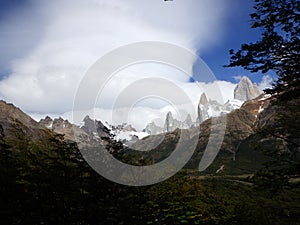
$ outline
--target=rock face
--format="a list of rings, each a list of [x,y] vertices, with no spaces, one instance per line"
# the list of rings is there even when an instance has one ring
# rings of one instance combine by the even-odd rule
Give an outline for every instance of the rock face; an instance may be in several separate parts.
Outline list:
[[[197,108],[198,115],[197,120],[197,124],[200,124],[205,120],[209,118],[208,110],[209,108],[209,103],[208,101],[205,93],[202,93],[200,97],[200,99],[198,105],[198,110]]]
[[[25,138],[25,136],[31,139],[31,140],[40,142],[41,141],[47,140],[50,138],[56,138],[56,134],[61,134],[62,140],[69,143],[73,143],[77,142],[78,146],[82,145],[86,146],[95,145],[100,142],[94,139],[83,130],[77,126],[72,124],[68,121],[61,118],[55,119],[54,120],[48,117],[37,122],[18,108],[11,104],[7,104],[5,101],[0,101],[0,126],[3,134],[8,138],[16,139],[20,138],[16,134],[20,132]],[[76,134],[77,138],[75,141],[75,135]]]
[[[192,127],[194,126],[192,125],[194,125],[190,114],[188,114],[185,120],[184,122],[183,120],[182,127],[184,129],[188,129]]]
[[[83,120],[84,124],[81,128],[82,129],[87,133],[90,135],[94,136],[98,138],[109,137],[110,132],[108,128],[106,126],[105,127],[101,121],[93,120],[87,115]]]
[[[47,117],[38,123],[32,119],[18,108],[10,104],[0,101],[0,141],[4,138],[16,137],[16,131],[22,131],[22,133],[33,139],[39,140],[51,136],[55,137],[55,133],[64,134],[64,140],[70,140],[74,139],[74,132],[77,137],[76,141],[78,145],[91,146],[96,146],[102,143],[110,143],[110,152],[116,149],[113,140],[109,135],[109,129],[104,126],[101,122],[92,120],[89,116],[85,117],[83,126],[79,127],[62,118],[54,119]],[[226,131],[218,157],[220,164],[216,164],[215,168],[211,169],[215,172],[221,165],[225,165],[224,171],[228,168],[227,163],[231,160],[238,160],[238,153],[236,158],[236,153],[243,148],[239,146],[256,132],[256,129],[274,123],[277,110],[279,109],[270,104],[271,97],[262,95],[255,99],[245,102],[240,109],[234,110],[226,115]],[[220,134],[220,130],[218,127],[222,126],[220,117],[214,118],[215,124],[211,123],[212,119],[205,120],[199,127],[183,130],[176,130],[177,126],[183,125],[173,118],[171,111],[167,114],[165,127],[169,130],[167,134],[152,135],[144,139],[138,140],[137,136],[131,136],[136,147],[133,149],[149,149],[149,146],[153,146],[154,151],[149,151],[149,157],[153,157],[153,163],[156,159],[160,160],[169,155],[178,141],[180,136],[183,135],[182,141],[186,144],[187,150],[193,146],[189,143],[196,141],[197,145],[194,156],[188,164],[191,168],[196,168],[208,143],[210,136],[216,136]],[[188,126],[191,122],[191,116],[188,115],[184,123]],[[164,140],[159,146],[155,146],[158,140]],[[152,132],[157,126],[153,123],[151,128]],[[108,135],[106,139],[100,139],[101,135]],[[213,104],[218,105],[212,101],[209,101],[209,107]],[[131,126],[128,130],[134,130]],[[210,129],[214,126],[214,130]]]
[[[164,132],[171,132],[178,128],[183,129],[188,129],[193,127],[198,126],[206,120],[212,117],[217,117],[226,114],[230,113],[232,111],[240,108],[244,102],[258,97],[260,93],[256,84],[253,84],[249,78],[244,76],[234,90],[234,99],[228,100],[225,104],[221,104],[215,100],[209,99],[205,93],[202,93],[199,99],[197,110],[197,116],[196,121],[192,121],[191,117],[189,114],[185,121],[179,121],[173,118],[171,112],[168,112],[165,120],[164,129],[162,129],[152,122],[147,125],[144,131],[150,134],[158,134]]]
[[[152,123],[147,124],[145,130],[144,128],[143,132],[147,132],[148,134],[153,135],[159,134],[163,132],[163,128],[156,125],[155,122],[150,122]]]
[[[123,129],[125,131],[131,131],[136,132],[137,130],[130,124],[126,125]]]
[[[53,121],[52,118],[51,118],[48,116],[44,117],[46,118],[40,120],[39,123],[39,124],[48,128],[51,129],[53,125]]]
[[[64,135],[64,139],[68,141],[72,141],[75,142],[75,141],[84,143],[89,144],[90,141],[91,143],[91,137],[89,137],[89,134],[79,127],[60,117],[59,118],[55,118],[54,120],[48,116],[47,116],[39,121],[39,125],[48,129],[56,133]],[[75,138],[75,136],[81,136],[80,140]]]
[[[205,93],[202,93],[200,97],[199,104],[200,106],[200,104],[207,107],[209,103],[207,97]]]
[[[149,123],[143,131],[144,132],[146,132],[151,135],[154,135],[166,132],[171,132],[177,129],[177,128],[182,129],[188,129],[195,126],[195,123],[193,122],[190,114],[187,115],[186,119],[182,122],[178,120],[173,118],[173,116],[171,112],[168,112],[166,116],[164,127],[164,128],[158,126],[153,122]]]
[[[47,116],[39,121],[39,125],[52,131],[56,133],[64,135],[64,140],[69,141],[76,142],[80,147],[91,146],[96,146],[102,143],[102,139],[106,138],[110,138],[110,130],[103,125],[101,121],[93,120],[87,115],[83,120],[83,125],[80,127],[76,125],[72,124],[67,120],[65,120],[61,117],[53,119]]]
[[[245,109],[254,115],[257,116],[263,112],[264,110],[264,109],[268,108],[269,105],[271,100],[274,99],[270,96],[272,95],[265,94],[261,94],[261,95],[254,99],[244,102],[241,108]],[[272,108],[274,108],[273,106]],[[260,118],[259,120],[261,120]]]
[[[12,104],[6,102],[2,100],[0,100],[0,122],[3,122],[4,125],[6,122],[9,123],[9,121],[14,120],[20,121],[21,123],[28,127],[40,128],[39,124],[29,116],[22,111],[18,108]]]
[[[168,112],[166,116],[164,128],[165,133],[166,132],[171,132],[177,129],[177,128],[181,128],[181,124],[179,120],[174,119],[171,112]]]
[[[1,135],[8,137],[13,136],[15,136],[14,130],[24,130],[27,136],[28,135],[32,136],[33,139],[46,135],[45,134],[42,129],[45,128],[42,126],[21,110],[12,104],[8,103],[4,101],[0,100],[0,117]]]
[[[269,99],[263,96],[257,98],[244,103],[241,108],[234,110],[226,115],[226,117],[222,116],[216,117],[213,119],[209,118],[201,123],[200,127],[196,127],[185,130],[175,130],[164,134],[152,135],[135,143],[135,149],[145,149],[149,146],[155,146],[161,139],[165,140],[158,147],[154,147],[154,151],[147,153],[151,162],[156,162],[167,156],[174,149],[172,144],[178,143],[180,135],[183,135],[181,141],[186,144],[187,149],[192,148],[192,144],[195,140],[198,144],[193,157],[186,166],[189,168],[197,168],[205,150],[210,139],[219,135],[222,134],[222,129],[224,129],[224,117],[226,120],[225,133],[222,141],[220,150],[217,157],[218,157],[216,166],[211,169],[215,172],[222,165],[236,159],[236,152],[238,151],[240,144],[256,131],[257,125],[264,111],[269,115],[268,111],[263,109],[268,106]],[[172,114],[168,113],[167,119],[172,122]],[[264,115],[264,119],[268,119],[268,117]],[[216,142],[212,142],[212,146],[216,144]],[[209,102],[209,104],[213,104],[213,102]]]
[[[239,84],[235,87],[234,92],[234,99],[239,99],[237,100],[245,101],[253,99],[260,95],[260,93],[256,84],[253,84],[249,78],[245,76],[240,80]]]
[[[96,132],[95,122],[87,115],[83,120],[83,126],[81,126],[81,130],[82,128],[86,133],[91,134],[93,134],[93,132]]]

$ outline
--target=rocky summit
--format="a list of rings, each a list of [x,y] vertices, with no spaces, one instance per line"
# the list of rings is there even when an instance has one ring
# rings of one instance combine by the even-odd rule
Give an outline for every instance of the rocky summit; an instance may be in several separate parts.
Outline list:
[[[198,108],[197,110],[198,114],[197,123],[200,124],[205,120],[209,118],[208,110],[209,108],[209,103],[208,101],[205,93],[202,93],[200,97],[199,103],[198,104]]]
[[[200,97],[199,104],[200,106],[200,104],[206,107],[209,105],[209,104],[206,94],[203,92]]]
[[[228,164],[236,160],[236,155],[240,148],[240,145],[249,137],[256,132],[258,126],[262,127],[263,126],[270,121],[269,117],[273,118],[274,116],[269,109],[270,100],[270,96],[264,95],[260,95],[259,97],[245,102],[240,108],[233,111],[225,115],[226,123],[226,129],[220,151],[216,160],[206,172],[214,173],[223,165],[225,165],[224,171],[228,171]],[[147,155],[150,159],[150,164],[159,161],[169,154],[170,145],[178,142],[181,135],[182,137],[181,142],[184,143],[187,148],[194,147],[189,143],[195,141],[198,143],[193,157],[187,165],[188,168],[195,168],[197,167],[210,138],[219,135],[222,131],[224,114],[220,116],[208,119],[202,122],[200,126],[195,126],[191,128],[183,130],[177,129],[164,134],[152,135],[142,140],[137,141],[134,145],[134,149],[145,149],[149,146],[154,146],[160,140],[165,140],[151,152],[147,153]],[[172,122],[174,120],[171,113],[168,113],[167,121]],[[253,169],[251,165],[242,165],[242,168],[246,168],[250,170]],[[236,172],[241,172],[239,167]],[[135,153],[136,156],[139,157],[139,153]],[[263,114],[264,110],[268,113]],[[260,125],[263,121],[264,125]],[[266,160],[263,156],[262,160]]]
[[[184,129],[188,129],[194,126],[194,123],[193,122],[190,114],[189,113],[184,121],[183,120],[182,127]]]
[[[165,132],[172,132],[178,128],[183,129],[188,129],[193,127],[198,126],[206,120],[212,117],[217,117],[221,115],[227,114],[236,109],[240,108],[244,102],[249,100],[254,99],[260,95],[260,92],[255,82],[254,85],[248,77],[244,76],[232,91],[234,95],[234,99],[230,99],[224,104],[220,103],[215,100],[208,98],[205,92],[201,93],[198,104],[197,111],[197,117],[195,121],[192,121],[191,115],[187,115],[186,121],[179,121],[178,119],[174,118],[171,112],[168,112],[165,119],[165,123],[163,128],[158,126],[152,121],[151,123],[147,124],[144,130],[146,132],[149,134],[157,134]]]
[[[255,83],[253,84],[249,78],[245,76],[244,75],[234,90],[234,99],[239,99],[237,100],[245,101],[253,99],[260,95],[260,92],[256,84]]]
[[[152,123],[147,124],[145,129],[143,129],[143,131],[151,135],[153,135],[158,134],[163,132],[163,128],[155,124],[155,122],[150,122]]]
[[[168,112],[165,120],[164,130],[165,132],[169,132],[173,131],[178,128],[181,127],[181,122],[176,119],[174,119],[171,112]]]

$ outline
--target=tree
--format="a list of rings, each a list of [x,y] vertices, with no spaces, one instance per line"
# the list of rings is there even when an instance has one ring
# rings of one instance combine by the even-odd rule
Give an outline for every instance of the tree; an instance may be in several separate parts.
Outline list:
[[[296,0],[255,0],[254,13],[250,14],[252,21],[252,28],[262,30],[261,37],[256,43],[242,44],[239,51],[230,50],[230,63],[226,67],[231,67],[240,66],[251,72],[259,72],[266,73],[271,70],[278,76],[271,89],[266,89],[264,92],[275,95],[275,101],[272,101],[271,108],[266,109],[264,113],[268,113],[273,117],[273,121],[270,120],[266,125],[258,130],[263,139],[272,141],[272,151],[269,155],[275,158],[275,161],[271,162],[255,174],[254,180],[257,185],[263,188],[267,188],[276,192],[289,185],[290,177],[299,176],[300,156],[299,122],[300,94],[300,68],[299,64],[300,60],[300,2]],[[260,150],[265,149],[261,145]]]
[[[260,72],[265,73],[271,70],[275,72],[278,78],[274,83],[272,89],[265,90],[266,93],[274,94],[278,94],[280,99],[293,99],[300,96],[299,83],[300,85],[300,78],[299,74],[300,70],[299,64],[300,60],[300,56],[299,52],[300,48],[300,42],[299,38],[300,34],[300,2],[297,0],[255,0],[254,13],[250,14],[252,21],[252,28],[258,28],[262,29],[261,39],[254,43],[244,44],[241,45],[241,49],[235,52],[232,48],[229,53],[231,54],[230,63],[227,67],[233,67],[240,66],[252,72]]]

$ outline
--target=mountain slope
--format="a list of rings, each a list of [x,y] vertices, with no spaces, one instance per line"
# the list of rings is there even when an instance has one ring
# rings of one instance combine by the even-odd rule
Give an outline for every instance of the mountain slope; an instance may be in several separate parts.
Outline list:
[[[204,173],[215,173],[222,165],[227,164],[233,161],[240,162],[247,161],[246,170],[238,167],[245,165],[243,163],[234,170],[228,168],[227,165],[224,166],[224,171],[230,173],[235,173],[240,174],[245,172],[252,173],[262,166],[262,164],[271,159],[261,153],[249,152],[253,149],[247,150],[246,154],[241,154],[240,148],[243,148],[243,142],[256,132],[258,121],[262,118],[258,116],[269,105],[270,99],[263,94],[255,99],[245,102],[240,109],[237,109],[231,112],[226,115],[226,129],[224,139],[217,157],[213,163]],[[217,135],[221,132],[222,120],[217,118],[214,118],[215,134],[211,133],[211,127],[212,119],[205,120],[200,126],[200,130],[196,127],[184,130],[177,129],[177,130],[163,134],[150,136],[137,142],[131,146],[134,149],[150,149],[154,147],[151,151],[145,152],[146,151],[140,152],[133,150],[127,150],[123,156],[132,163],[137,164],[137,165],[142,161],[146,164],[151,164],[159,161],[169,156],[174,149],[182,132],[184,136],[182,140],[186,146],[191,146],[188,144],[196,141],[198,143],[193,156],[186,166],[188,168],[197,169],[211,134],[212,135]],[[244,158],[249,156],[253,166]],[[254,159],[256,155],[261,160]],[[157,147],[157,143],[160,143]]]
[[[13,129],[16,128],[20,127],[20,129],[24,128],[24,133],[29,136],[33,138],[46,135],[44,131],[42,126],[41,126],[34,120],[29,116],[19,109],[12,104],[7,103],[2,100],[0,100],[0,124],[3,130],[3,134],[6,136],[10,137],[14,136],[14,134]]]

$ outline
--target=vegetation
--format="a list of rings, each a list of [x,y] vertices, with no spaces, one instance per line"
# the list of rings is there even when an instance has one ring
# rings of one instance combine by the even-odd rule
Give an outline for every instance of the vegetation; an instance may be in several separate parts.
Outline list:
[[[269,109],[267,111],[274,119],[258,130],[261,139],[265,139],[272,144],[272,148],[266,154],[276,159],[271,162],[264,168],[255,175],[255,179],[259,185],[267,185],[269,189],[274,189],[278,190],[286,186],[289,179],[299,176],[300,161],[299,157],[300,151],[299,115],[300,111],[300,63],[300,2],[296,0],[273,0],[275,1],[256,0],[254,8],[256,11],[250,15],[252,19],[252,28],[258,28],[262,30],[261,39],[254,43],[243,44],[238,52],[230,49],[231,59],[229,67],[242,66],[243,68],[252,72],[260,72],[265,73],[272,70],[277,76],[277,80],[273,83],[273,88],[265,90],[266,93],[274,94],[276,98],[271,105],[273,112]],[[260,143],[255,148],[265,153],[266,141]]]
[[[271,106],[276,108],[273,120],[239,145],[236,156],[239,161],[228,164],[223,173],[203,176],[197,170],[183,170],[168,180],[155,185],[144,187],[128,187],[113,183],[100,176],[87,165],[75,144],[64,141],[63,136],[44,130],[38,130],[38,135],[34,136],[30,129],[16,119],[10,125],[7,133],[0,123],[0,224],[159,224],[163,225],[190,224],[208,224],[249,225],[256,224],[265,225],[269,224],[292,225],[300,224],[299,135],[299,69],[299,1],[293,0],[257,0],[255,6],[256,12],[251,15],[254,28],[263,28],[262,39],[255,43],[246,44],[237,52],[231,51],[232,56],[230,66],[241,66],[254,72],[273,70],[279,76],[273,89],[267,91],[277,95],[279,100]],[[120,151],[120,146],[113,142],[108,148]],[[245,173],[253,173],[250,175],[240,176]],[[212,171],[224,161],[217,161],[218,165]],[[165,150],[169,152],[170,144]]]
[[[294,183],[289,189],[283,189],[275,194],[260,188],[259,184],[249,177],[227,176],[200,176],[199,172],[192,170],[183,170],[172,178],[155,185],[144,187],[128,187],[113,183],[103,178],[93,171],[85,162],[74,144],[65,142],[61,135],[57,135],[45,130],[44,138],[36,140],[28,134],[27,129],[21,122],[15,121],[10,130],[15,136],[6,136],[0,128],[1,195],[0,202],[0,224],[171,224],[281,224],[297,224],[300,217],[300,188],[298,183]]]
[[[262,30],[261,39],[254,43],[244,44],[240,47],[242,48],[236,52],[230,49],[231,59],[229,66],[230,67],[240,66],[252,72],[260,72],[265,73],[271,70],[271,71],[275,72],[278,78],[271,89],[266,90],[267,93],[278,94],[281,99],[293,99],[300,96],[300,78],[299,73],[300,69],[299,65],[300,59],[300,42],[299,38],[300,30],[300,2],[296,0],[255,0],[256,3],[254,7],[256,11],[250,15],[252,20],[252,28],[257,28]]]

